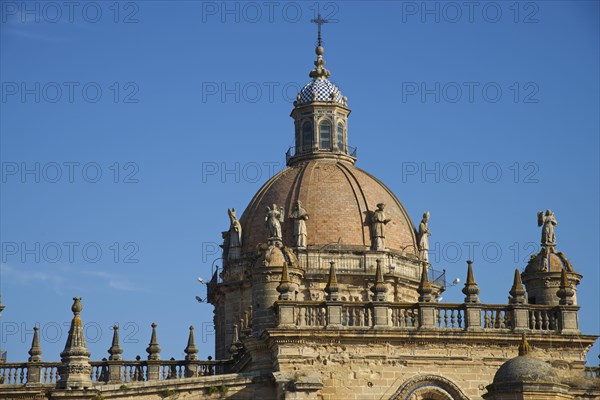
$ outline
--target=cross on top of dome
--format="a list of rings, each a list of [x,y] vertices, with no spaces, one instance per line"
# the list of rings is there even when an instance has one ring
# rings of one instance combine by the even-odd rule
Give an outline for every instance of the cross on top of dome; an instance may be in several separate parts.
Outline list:
[[[318,28],[317,46],[315,50],[317,58],[314,62],[315,68],[309,72],[309,76],[313,79],[303,87],[298,94],[294,105],[299,105],[314,102],[335,102],[343,106],[347,106],[347,100],[343,95],[338,87],[327,79],[332,74],[329,70],[325,68],[326,61],[323,59],[324,49],[322,45],[322,40],[321,29],[322,25],[329,22],[329,20],[322,18],[319,13],[316,18],[310,21],[316,24]]]
[[[318,42],[315,51],[317,55],[317,59],[314,63],[316,68],[310,72],[309,76],[314,79],[325,79],[329,77],[330,73],[324,66],[326,62],[322,57],[324,53],[324,49],[322,45],[321,34],[321,26],[329,21],[322,18],[320,14],[318,14],[317,18],[310,21],[318,25]]]
[[[318,28],[318,46],[321,46],[321,26],[324,24],[329,22],[329,20],[325,19],[323,19],[319,13],[317,16],[317,18],[311,20],[311,23],[313,23],[317,24]]]

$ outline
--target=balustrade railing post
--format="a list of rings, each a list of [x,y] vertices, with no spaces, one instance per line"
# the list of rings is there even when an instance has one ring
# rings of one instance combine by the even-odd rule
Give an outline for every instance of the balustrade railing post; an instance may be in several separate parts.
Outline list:
[[[391,325],[388,319],[388,314],[389,304],[387,303],[373,302],[373,322],[374,326],[378,327]]]
[[[147,380],[150,381],[155,381],[160,380],[160,360],[148,360],[146,361],[147,365]]]
[[[33,385],[40,384],[41,382],[41,373],[42,367],[39,362],[32,361],[34,362],[28,362],[27,365],[27,385]]]
[[[123,361],[119,360],[107,360],[108,370],[108,383],[113,384],[122,383],[122,371]]]
[[[436,308],[434,304],[427,302],[419,302],[417,304],[419,316],[419,329],[436,329]]]
[[[333,301],[327,301],[326,304],[326,312],[327,318],[326,322],[327,328],[336,328],[342,326],[342,306],[340,303]]]
[[[278,327],[290,327],[295,325],[294,317],[294,313],[295,305],[285,301],[281,301],[276,304],[278,315]]]
[[[482,330],[482,315],[481,317],[482,310],[482,306],[478,303],[464,303],[465,317],[465,327],[467,331],[478,331]]]
[[[185,362],[184,377],[187,378],[193,377],[197,376],[197,373],[199,365],[199,361],[197,360],[190,360]]]
[[[579,307],[570,305],[560,305],[556,307],[557,312],[558,310],[559,327],[561,334],[579,334],[581,333],[578,326],[578,313]]]
[[[514,332],[523,332],[529,330],[529,310],[527,305],[510,305],[509,311],[512,315],[511,314],[512,325],[511,327]]]

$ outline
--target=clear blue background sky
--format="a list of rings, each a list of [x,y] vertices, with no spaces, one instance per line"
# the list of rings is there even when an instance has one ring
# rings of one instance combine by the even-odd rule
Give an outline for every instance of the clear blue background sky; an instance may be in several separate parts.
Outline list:
[[[380,178],[397,194],[417,224],[424,210],[430,210],[434,269],[446,269],[449,279],[466,276],[466,260],[472,256],[483,302],[506,303],[515,268],[523,268],[540,240],[536,211],[549,208],[556,212],[558,245],[584,277],[578,291],[582,332],[599,334],[599,16],[598,1],[481,2],[471,11],[462,4],[408,2],[235,3],[154,1],[82,3],[72,10],[29,1],[26,12],[20,3],[2,1],[1,40],[1,235],[2,248],[1,291],[4,304],[1,344],[11,361],[26,360],[35,322],[42,325],[44,360],[56,360],[65,343],[72,296],[82,296],[88,343],[94,360],[107,356],[114,322],[121,324],[125,357],[145,356],[152,322],[156,321],[163,358],[182,358],[189,324],[195,324],[202,358],[213,352],[212,306],[195,302],[194,297],[207,295],[197,276],[208,278],[220,232],[228,228],[227,207],[243,210],[262,183],[284,164],[284,153],[293,140],[293,124],[289,116],[296,89],[307,82],[314,57],[316,27],[309,23],[317,8],[333,22],[323,27],[327,65],[351,107],[349,143],[359,148],[358,166]],[[461,284],[446,291],[443,301],[462,302]],[[597,345],[587,359],[597,365]],[[23,169],[39,169],[39,183],[35,172],[22,176]],[[421,176],[423,169],[440,171]]]

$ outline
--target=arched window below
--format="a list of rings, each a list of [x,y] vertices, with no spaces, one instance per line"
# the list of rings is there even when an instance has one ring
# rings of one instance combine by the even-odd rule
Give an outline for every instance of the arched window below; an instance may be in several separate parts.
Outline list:
[[[302,150],[304,151],[308,151],[312,148],[313,136],[312,124],[309,122],[305,122],[302,128]]]
[[[401,386],[389,400],[468,400],[468,398],[457,385],[444,377],[432,375],[420,375],[412,378]]]
[[[342,123],[338,123],[337,128],[337,149],[340,151],[346,152],[346,147],[344,141],[344,127]]]
[[[327,121],[325,121],[320,124],[319,130],[320,138],[320,148],[323,149],[331,150],[331,124]]]

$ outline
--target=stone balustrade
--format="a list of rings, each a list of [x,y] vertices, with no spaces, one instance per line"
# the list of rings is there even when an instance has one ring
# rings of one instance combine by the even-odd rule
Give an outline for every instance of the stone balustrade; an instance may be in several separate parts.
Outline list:
[[[464,310],[461,305],[451,304],[441,304],[435,308],[436,321],[436,328],[442,329],[453,330],[462,330],[465,326],[466,320],[464,314]]]
[[[552,308],[542,307],[538,306],[536,307],[534,306],[528,310],[529,318],[529,328],[533,331],[559,331],[560,319],[560,311],[556,309]]]
[[[295,309],[294,320],[297,326],[319,326],[319,327],[327,325],[326,318],[326,309],[319,304],[307,304],[305,305],[300,305]]]
[[[34,334],[27,362],[15,363],[0,362],[0,385],[24,386],[33,387],[41,386],[62,389],[95,387],[106,384],[118,385],[128,383],[173,380],[209,376],[228,372],[235,360],[231,358],[226,360],[213,360],[209,356],[207,361],[197,359],[198,348],[195,343],[194,328],[190,325],[187,345],[184,350],[186,355],[184,360],[160,360],[161,351],[157,337],[157,325],[153,322],[150,342],[146,351],[149,357],[143,361],[139,355],[135,360],[122,360],[121,355],[123,351],[119,342],[119,326],[114,326],[112,344],[108,351],[110,357],[97,361],[89,360],[89,353],[85,341],[80,314],[83,309],[80,298],[76,297],[71,309],[74,315],[65,348],[61,354],[61,362],[43,362],[41,356],[43,352],[39,338],[39,328],[34,326]]]
[[[212,360],[207,360],[139,360],[129,361],[125,360],[111,361],[105,359],[101,361],[89,361],[92,368],[90,375],[90,380],[96,384],[125,384],[138,381],[182,379],[186,378],[216,375],[219,369],[226,368],[230,361]],[[61,362],[27,362],[23,363],[0,363],[0,385],[25,385],[30,386],[41,385],[54,387],[59,379],[58,371],[61,366]]]
[[[418,329],[428,329],[444,331],[480,331],[500,333],[525,332],[571,334],[579,332],[577,318],[570,318],[570,314],[576,312],[576,307],[531,305],[512,305],[445,303],[428,302],[410,303],[332,301],[314,302],[278,301],[275,305],[279,327],[313,328],[329,326],[355,328],[386,328],[411,330]]]
[[[418,309],[414,305],[410,304],[409,305],[396,303],[388,305],[388,319],[390,326],[395,328],[412,329],[418,328]]]
[[[58,369],[60,366],[60,362],[27,362],[23,363],[0,363],[0,384],[9,385],[32,384],[54,384],[58,379]]]
[[[3,384],[22,384],[27,382],[27,377],[29,373],[27,363],[3,363],[0,367],[0,382]]]
[[[407,258],[390,252],[382,253],[369,253],[352,255],[350,254],[340,254],[336,252],[324,252],[320,253],[298,253],[298,260],[301,268],[308,274],[315,274],[328,275],[330,263],[334,262],[336,266],[336,270],[338,274],[362,275],[374,275],[376,267],[377,260],[380,260],[384,268],[383,273],[387,275],[401,277],[416,280],[420,278],[421,270],[419,266]],[[428,267],[429,279],[436,286],[446,287],[445,275],[445,271],[439,271]]]

